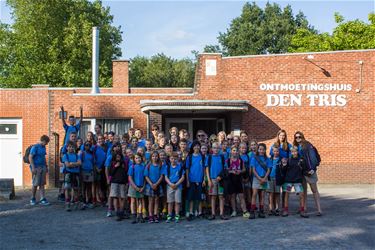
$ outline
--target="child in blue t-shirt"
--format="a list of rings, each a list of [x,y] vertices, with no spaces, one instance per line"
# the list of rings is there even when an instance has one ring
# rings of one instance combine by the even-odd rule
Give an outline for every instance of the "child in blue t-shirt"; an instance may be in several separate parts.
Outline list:
[[[100,203],[104,201],[104,195],[102,189],[102,181],[104,181],[104,177],[102,180],[102,178],[104,175],[104,166],[106,159],[106,147],[104,141],[104,137],[103,135],[99,135],[98,134],[97,139],[98,140],[97,145],[95,145],[93,149],[94,161],[94,191],[95,195],[93,201],[94,205],[94,207],[96,202]]]
[[[177,162],[178,156],[177,152],[173,152],[169,158],[169,163],[164,164],[167,166],[164,169],[165,180],[167,184],[167,196],[168,210],[167,223],[171,222],[172,218],[173,207],[174,207],[175,217],[175,222],[178,223],[180,218],[180,207],[182,199],[181,195],[182,189],[182,184],[185,178],[185,172],[181,164]]]
[[[164,178],[163,173],[162,164],[159,157],[159,153],[156,151],[151,152],[151,161],[147,164],[145,169],[144,174],[146,180],[145,195],[148,196],[148,203],[149,223],[158,223],[159,221],[158,213],[159,209],[159,197],[163,196],[163,190],[161,185],[160,185]]]
[[[152,145],[152,141],[150,139],[146,139],[145,142],[145,153],[146,163],[149,163],[151,161]]]
[[[258,193],[260,193],[259,198],[259,209],[258,218],[265,218],[264,209],[264,190],[267,190],[268,186],[268,176],[272,167],[272,164],[270,160],[266,155],[266,146],[263,142],[258,145],[258,150],[256,155],[252,158],[250,164],[253,174],[253,190],[251,207],[250,214],[250,219],[255,219],[256,200]]]
[[[138,223],[139,222],[143,223],[145,222],[142,214],[144,206],[144,196],[143,192],[145,187],[145,180],[144,176],[145,166],[143,162],[143,156],[137,153],[134,157],[134,161],[129,168],[128,172],[129,180],[129,185],[128,196],[131,197],[131,211],[133,219],[132,224]]]
[[[193,219],[193,215],[194,201],[201,202],[202,188],[205,183],[203,182],[204,178],[204,168],[206,164],[205,162],[205,158],[200,152],[200,146],[201,146],[199,141],[194,141],[190,150],[189,155],[186,160],[186,176],[187,182],[186,184],[188,189],[187,194],[187,199],[190,205],[188,219],[189,221]],[[198,216],[201,217],[202,215],[202,209],[200,205],[199,207]]]
[[[214,142],[211,148],[212,154],[208,156],[207,161],[206,170],[206,174],[208,181],[209,193],[211,201],[211,216],[208,217],[209,220],[214,220],[216,213],[216,200],[219,196],[219,203],[220,217],[223,221],[228,219],[224,214],[224,187],[222,181],[224,177],[224,172],[226,168],[226,162],[224,156],[221,154],[219,154],[220,146],[219,142]]]
[[[84,203],[82,209],[89,208],[93,208],[93,204],[89,202],[92,201],[95,196],[93,181],[94,181],[94,158],[93,153],[91,150],[91,145],[89,142],[85,142],[84,145],[84,150],[80,153],[80,157],[82,164],[82,182],[83,180],[82,186],[82,190],[84,199]]]
[[[71,203],[76,208],[78,208],[78,204],[79,200],[78,199],[79,195],[80,179],[79,173],[80,173],[81,160],[79,156],[75,151],[75,146],[73,142],[69,141],[67,145],[67,153],[63,157],[62,161],[64,162],[65,169],[64,182],[65,196],[66,200],[65,207],[66,211],[71,211]]]
[[[268,187],[267,191],[269,194],[269,215],[273,215],[278,216],[280,215],[279,207],[280,195],[281,186],[277,183],[276,175],[276,171],[280,168],[281,160],[279,147],[273,145],[272,149],[272,153],[273,157],[271,157],[272,165],[271,171],[269,177],[270,175],[270,179],[268,182]]]
[[[221,143],[221,147],[220,154],[224,155],[224,157],[226,161],[228,160],[230,155],[229,142],[227,140],[223,140]]]

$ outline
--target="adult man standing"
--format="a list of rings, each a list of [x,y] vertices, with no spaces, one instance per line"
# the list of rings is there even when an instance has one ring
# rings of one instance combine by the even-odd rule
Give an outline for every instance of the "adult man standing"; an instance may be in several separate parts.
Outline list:
[[[80,110],[80,119],[77,123],[76,120],[76,119],[73,115],[69,116],[69,125],[66,123],[64,113],[64,108],[62,105],[61,108],[62,115],[61,117],[63,125],[65,131],[64,144],[65,146],[68,142],[70,137],[70,133],[73,132],[79,133],[81,127],[81,123],[83,118],[83,108],[81,105]]]
[[[48,172],[46,161],[46,146],[50,140],[47,135],[43,135],[40,139],[40,142],[34,145],[30,150],[29,159],[32,176],[32,196],[30,201],[30,205],[36,205],[36,198],[35,198],[37,189],[39,186],[40,195],[40,199],[39,203],[42,205],[49,205],[49,203],[45,197],[45,193],[46,175]]]

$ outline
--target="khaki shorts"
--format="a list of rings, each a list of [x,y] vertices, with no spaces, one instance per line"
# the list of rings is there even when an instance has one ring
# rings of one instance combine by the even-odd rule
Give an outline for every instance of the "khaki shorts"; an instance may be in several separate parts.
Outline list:
[[[173,189],[169,186],[167,186],[167,203],[173,203],[173,202],[177,203],[181,203],[181,194],[182,192],[180,188],[174,189]]]
[[[268,181],[262,184],[261,185],[259,181],[254,175],[252,185],[253,189],[263,190],[267,190],[269,188]]]
[[[111,183],[110,189],[110,193],[109,195],[110,197],[119,198],[126,198],[126,184]]]
[[[129,184],[128,193],[128,197],[135,198],[143,198],[144,196],[144,194],[139,192],[135,190],[131,184]]]
[[[315,171],[313,175],[309,176],[304,176],[305,179],[307,183],[312,184],[314,184],[318,182],[318,177],[316,171]]]
[[[32,186],[36,187],[37,186],[41,186],[46,185],[46,169],[43,167],[36,167],[36,173],[33,173],[32,176]]]
[[[218,179],[211,179],[212,183],[212,187],[209,190],[209,195],[223,195],[224,193],[224,189],[217,180]]]
[[[271,178],[270,182],[269,180],[268,183],[268,187],[267,192],[274,193],[280,193],[281,187],[281,186],[276,185],[276,180],[275,178]]]
[[[85,182],[90,183],[94,181],[94,177],[93,172],[87,172],[83,171],[82,174],[82,181]]]
[[[292,191],[293,186],[295,191],[297,193],[302,193],[304,190],[302,184],[303,183],[284,183],[282,187],[283,187],[283,192],[286,192],[291,193]]]

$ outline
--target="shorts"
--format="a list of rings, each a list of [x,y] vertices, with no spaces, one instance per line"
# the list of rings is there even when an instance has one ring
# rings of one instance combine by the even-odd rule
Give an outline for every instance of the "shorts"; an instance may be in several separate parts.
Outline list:
[[[261,185],[259,181],[254,175],[253,180],[253,189],[263,190],[267,190],[269,188],[269,184],[268,186],[269,182],[268,181],[262,184]]]
[[[219,181],[216,180],[218,179],[211,179],[212,183],[212,186],[213,187],[209,188],[209,195],[223,195],[224,193],[224,188],[221,186]]]
[[[129,183],[128,193],[128,197],[135,198],[143,198],[144,196],[144,194],[135,190],[133,186],[130,184]]]
[[[314,184],[318,182],[318,177],[316,171],[315,171],[313,175],[309,176],[304,176],[305,179],[307,183],[312,184]]]
[[[112,183],[111,184],[110,188],[110,192],[109,196],[115,198],[126,198],[126,184]]]
[[[269,180],[268,183],[268,187],[267,192],[274,193],[280,193],[281,187],[281,186],[276,185],[276,180],[275,178],[271,178],[270,182]]]
[[[101,183],[102,179],[102,173],[103,169],[100,173],[97,169],[93,170],[95,171],[94,174],[94,182],[97,183]]]
[[[169,186],[167,186],[167,203],[181,203],[181,195],[182,191],[181,188],[173,189]]]
[[[187,195],[187,200],[190,201],[201,201],[202,199],[202,183],[196,182],[190,182],[190,187],[188,188]]]
[[[243,193],[242,179],[241,175],[237,175],[230,173],[228,179],[229,177],[228,184],[228,194],[230,195],[234,194]]]
[[[160,197],[164,196],[163,189],[161,185],[158,186],[157,190],[153,190],[150,185],[146,185],[144,194],[147,196],[152,197]]]
[[[37,167],[35,168],[36,172],[37,173],[33,173],[32,176],[32,186],[36,187],[37,186],[41,186],[46,185],[46,168],[42,167]]]
[[[92,183],[94,180],[94,176],[92,171],[90,172],[83,171],[82,174],[82,181],[86,183]]]
[[[286,192],[291,193],[292,191],[293,186],[296,193],[300,193],[304,191],[302,184],[303,183],[284,183],[282,187],[283,188],[283,192]]]
[[[80,186],[80,178],[79,173],[71,173],[67,172],[69,173],[65,173],[64,178],[64,188],[67,189],[78,189]]]

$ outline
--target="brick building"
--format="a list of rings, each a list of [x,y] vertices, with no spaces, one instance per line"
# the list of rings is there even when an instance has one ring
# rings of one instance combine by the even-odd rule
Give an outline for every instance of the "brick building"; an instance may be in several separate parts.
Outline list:
[[[136,127],[149,132],[149,128],[152,123],[157,123],[165,130],[172,126],[188,129],[193,135],[199,129],[205,129],[209,134],[223,130],[227,132],[245,130],[249,133],[249,137],[265,143],[269,146],[274,142],[277,132],[280,128],[287,130],[290,143],[295,131],[300,130],[318,148],[322,158],[322,162],[318,172],[320,181],[326,183],[375,183],[375,163],[374,114],[375,50],[357,50],[351,51],[224,57],[220,54],[201,54],[198,60],[194,88],[130,88],[128,81],[128,60],[113,61],[113,88],[100,88],[100,94],[91,94],[90,88],[51,88],[47,85],[37,85],[29,89],[0,89],[0,177],[13,177],[18,185],[29,186],[31,177],[27,165],[22,164],[21,157],[28,146],[36,142],[43,133],[52,137],[48,149],[49,175],[49,184],[54,185],[57,173],[55,152],[62,144],[64,133],[59,115],[61,104],[71,114],[78,116],[80,104],[84,109],[84,119],[81,134],[93,128],[96,123],[102,124],[106,130],[113,130],[123,133],[130,127]]]

